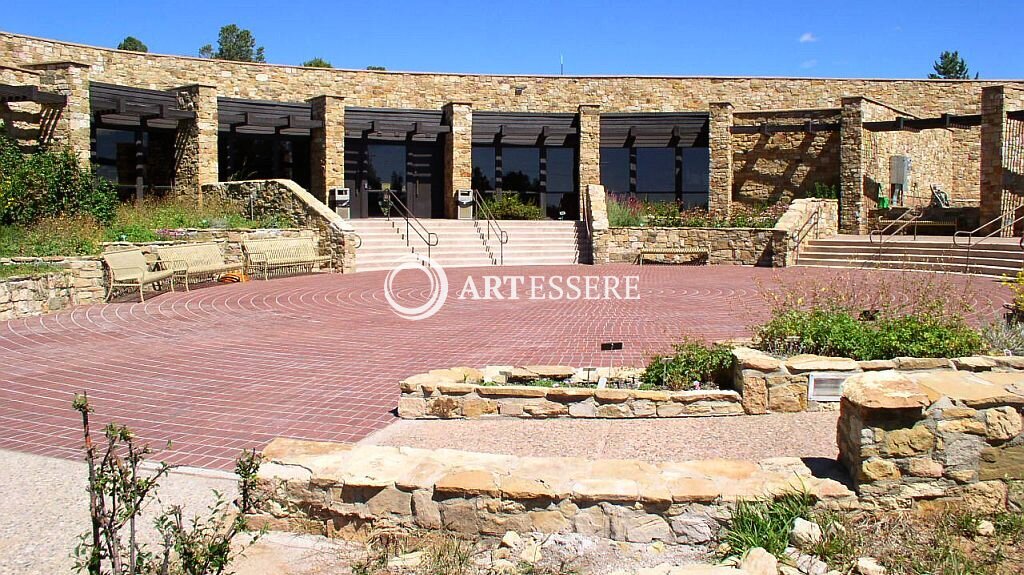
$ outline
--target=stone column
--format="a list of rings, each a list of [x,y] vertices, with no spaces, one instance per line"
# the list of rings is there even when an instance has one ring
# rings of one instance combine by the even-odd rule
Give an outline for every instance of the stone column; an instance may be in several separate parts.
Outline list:
[[[843,97],[842,101],[840,139],[840,186],[839,229],[840,233],[863,234],[866,230],[866,218],[864,212],[863,192],[864,172],[863,164],[864,160],[863,97]]]
[[[733,185],[733,151],[731,134],[730,130],[733,124],[733,106],[729,103],[711,103],[709,107],[709,149],[710,154],[708,207],[711,216],[721,218],[728,218],[731,214],[732,191]]]
[[[593,104],[584,104],[579,106],[578,186],[580,205],[580,219],[587,220],[588,192],[590,185],[600,185],[600,106]]]
[[[65,95],[67,100],[63,109],[47,105],[42,106],[40,124],[40,144],[66,145],[74,152],[82,166],[89,167],[91,159],[91,110],[89,94],[90,88],[90,65],[73,62],[53,62],[27,66],[40,72],[39,85],[41,89]]]
[[[345,110],[344,97],[323,95],[310,99],[312,119],[322,121],[324,125],[311,131],[310,159],[311,163],[311,195],[329,205],[328,190],[333,187],[343,187],[345,178],[344,169]]]
[[[453,102],[446,105],[443,110],[445,123],[451,127],[451,132],[446,135],[444,149],[445,171],[445,213],[448,218],[457,218],[456,190],[472,188],[472,103]]]
[[[202,197],[201,186],[216,183],[219,179],[218,156],[218,108],[216,87],[203,85],[192,85],[177,88],[179,105],[183,109],[195,111],[197,117],[193,120],[179,120],[176,141],[174,186],[178,194],[194,195],[201,201]]]
[[[1003,151],[1007,109],[1006,104],[1006,86],[990,86],[982,89],[981,112],[982,116],[980,162],[981,166],[980,181],[980,219],[983,224],[988,222],[1000,215],[1003,190]]]

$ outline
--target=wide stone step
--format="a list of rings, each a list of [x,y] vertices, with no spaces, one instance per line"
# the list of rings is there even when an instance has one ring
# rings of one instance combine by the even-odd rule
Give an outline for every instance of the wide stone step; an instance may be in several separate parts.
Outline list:
[[[1015,267],[993,266],[977,266],[972,264],[968,269],[963,264],[950,264],[893,260],[876,261],[872,260],[854,260],[838,258],[801,258],[797,265],[808,267],[822,267],[901,270],[932,271],[937,271],[955,273],[969,273],[979,275],[998,277],[1015,275],[1021,269],[1019,265]]]
[[[444,449],[436,450],[316,442],[277,438],[264,449],[257,490],[270,513],[253,517],[254,525],[280,530],[313,530],[330,535],[359,537],[380,524],[450,530],[469,535],[489,534],[500,535],[507,531],[553,533],[573,532],[631,542],[704,543],[711,541],[720,527],[714,517],[728,517],[730,502],[802,491],[833,509],[854,504],[855,496],[843,483],[816,476],[799,458],[778,458],[761,461],[713,460],[651,463],[635,460],[586,459],[565,457],[520,457]]]

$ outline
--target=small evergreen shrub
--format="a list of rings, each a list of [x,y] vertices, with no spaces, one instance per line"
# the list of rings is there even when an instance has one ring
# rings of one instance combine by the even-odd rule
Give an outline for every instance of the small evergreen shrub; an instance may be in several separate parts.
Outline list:
[[[484,200],[484,204],[489,212],[495,219],[502,220],[538,220],[545,219],[545,215],[544,211],[541,207],[531,204],[523,202],[521,198],[514,192],[506,192]]]
[[[658,388],[676,391],[715,388],[728,384],[733,360],[730,347],[719,344],[708,345],[701,340],[690,339],[676,345],[674,356],[654,356],[641,376],[642,387],[647,388]]]

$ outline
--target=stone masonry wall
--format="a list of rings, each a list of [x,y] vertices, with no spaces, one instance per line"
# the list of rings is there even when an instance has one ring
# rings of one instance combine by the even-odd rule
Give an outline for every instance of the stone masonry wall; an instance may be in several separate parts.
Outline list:
[[[840,132],[835,130],[814,133],[796,132],[765,134],[732,134],[733,166],[733,201],[748,203],[773,203],[805,197],[814,190],[815,182],[837,187],[839,183],[839,156]],[[840,109],[760,112],[734,112],[734,126],[755,126],[763,123],[803,125],[808,119],[820,124],[839,123]]]
[[[400,383],[401,394],[398,405],[398,416],[405,419],[473,419],[503,417],[539,419],[560,417],[618,419],[743,415],[739,394],[731,390],[675,391],[642,390],[620,387],[611,382],[608,388],[596,389],[596,382],[603,376],[613,383],[630,377],[635,381],[642,370],[636,369],[609,370],[604,368],[590,372],[567,366],[489,366],[482,371],[465,367],[435,370],[407,378]],[[573,381],[561,387],[543,387],[528,384],[539,378]],[[590,387],[583,387],[584,382],[589,382]]]
[[[1005,510],[1009,503],[1024,505],[1024,437],[1021,414],[1024,409],[1024,378],[1018,373],[999,373],[994,371],[908,374],[886,371],[853,376],[844,386],[838,431],[840,459],[850,472],[862,503],[885,508],[901,507],[938,508],[948,505],[962,505],[978,512]],[[1024,367],[1022,358],[994,358],[993,369],[1003,366]]]
[[[842,95],[864,95],[921,116],[943,113],[978,113],[981,87],[997,83],[980,81],[690,77],[637,77],[519,76],[361,71],[304,68],[291,66],[243,63],[207,59],[126,52],[0,32],[0,65],[22,67],[26,64],[60,60],[74,60],[92,66],[92,80],[162,90],[196,83],[215,86],[221,96],[286,101],[300,101],[324,94],[344,96],[348,106],[438,109],[451,102],[471,102],[476,110],[548,112],[576,112],[580,104],[599,103],[603,112],[667,111],[707,111],[711,102],[730,102],[739,110],[815,108],[838,107]]]
[[[321,247],[333,249],[335,269],[347,273],[355,272],[355,251],[358,240],[350,224],[309,193],[290,180],[250,180],[246,181],[223,182],[202,186],[202,193],[206,196],[237,203],[252,218],[275,214],[287,217],[300,226],[317,229]]]
[[[796,199],[789,206],[787,210],[776,223],[773,229],[783,233],[782,237],[776,236],[774,265],[782,267],[795,264],[802,249],[806,247],[808,240],[832,237],[838,234],[838,201],[812,198]]]
[[[251,517],[253,526],[363,540],[381,525],[441,529],[471,536],[503,535],[507,532],[572,533],[629,542],[698,545],[714,542],[729,518],[735,501],[796,491],[806,492],[824,508],[840,509],[856,503],[850,491],[837,481],[815,477],[798,458],[777,458],[760,462],[721,460],[668,462],[653,464],[635,461],[548,457],[521,457],[450,450],[434,450],[316,442],[278,438],[265,448],[256,488],[260,511]]]
[[[152,262],[157,260],[160,247],[165,246],[205,242],[214,242],[220,245],[224,262],[237,263],[245,261],[241,246],[242,241],[248,239],[259,239],[279,237],[312,237],[319,240],[318,230],[312,229],[290,228],[267,228],[265,229],[184,229],[164,230],[172,239],[148,242],[110,242],[102,244],[104,251],[123,249],[129,247],[139,247]]]
[[[710,250],[707,263],[717,265],[748,265],[773,266],[775,259],[774,243],[776,236],[783,237],[783,233],[772,229],[744,228],[687,228],[632,227],[628,228],[609,228],[606,233],[602,263],[632,263],[636,261],[640,249],[670,249],[704,247]],[[651,261],[679,263],[693,260],[698,256],[686,255],[648,255],[644,260]]]
[[[0,266],[18,264],[42,265],[65,268],[61,271],[10,277],[0,280],[0,321],[46,314],[67,309],[73,306],[102,302],[105,294],[105,281],[101,262],[97,259],[81,258],[15,258],[0,261]]]

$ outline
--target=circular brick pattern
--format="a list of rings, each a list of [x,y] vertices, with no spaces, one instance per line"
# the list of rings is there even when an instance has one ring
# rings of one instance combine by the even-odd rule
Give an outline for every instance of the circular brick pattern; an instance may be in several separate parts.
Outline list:
[[[228,467],[240,448],[264,445],[275,436],[353,442],[393,422],[400,378],[439,366],[498,364],[636,365],[687,335],[716,339],[743,337],[767,314],[761,289],[797,277],[829,281],[837,270],[809,268],[770,269],[738,267],[621,266],[449,269],[449,301],[435,317],[415,322],[398,318],[386,304],[383,292],[385,272],[307,276],[225,285],[150,297],[147,302],[87,306],[61,313],[0,324],[0,447],[61,456],[76,456],[81,442],[77,416],[70,408],[73,392],[87,390],[101,422],[111,419],[129,425],[155,446],[172,445],[157,456],[170,462],[209,467]],[[536,276],[599,275],[640,275],[639,301],[470,300],[457,298],[470,274],[479,284],[485,274]],[[1007,298],[1005,290],[993,281],[949,276],[954,285],[971,285],[976,315],[989,317]],[[402,273],[396,278],[397,298],[413,305],[427,294],[423,274]],[[624,341],[623,351],[599,352],[600,342]],[[868,284],[887,272],[852,272]]]

